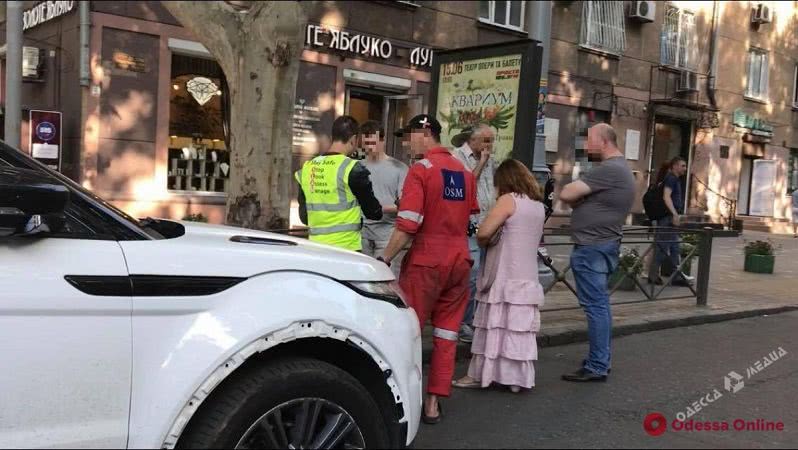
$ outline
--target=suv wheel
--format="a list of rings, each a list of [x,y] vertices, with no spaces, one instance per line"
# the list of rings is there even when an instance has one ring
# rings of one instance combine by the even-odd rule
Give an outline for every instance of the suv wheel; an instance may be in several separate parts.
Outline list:
[[[384,448],[389,446],[389,432],[378,407],[371,395],[354,377],[337,367],[321,361],[304,358],[289,358],[275,361],[267,365],[254,366],[235,374],[214,392],[191,420],[177,445],[182,448]]]

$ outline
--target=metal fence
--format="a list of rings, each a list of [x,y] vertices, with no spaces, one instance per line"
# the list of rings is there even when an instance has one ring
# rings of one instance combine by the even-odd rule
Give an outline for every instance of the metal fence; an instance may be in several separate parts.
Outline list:
[[[637,258],[636,262],[630,267],[619,266],[620,277],[609,285],[611,300],[626,280],[632,280],[635,290],[642,295],[637,298],[612,301],[612,305],[641,303],[694,298],[697,306],[704,306],[708,304],[709,281],[713,240],[717,238],[739,236],[739,230],[721,230],[710,228],[690,228],[688,224],[682,227],[634,226],[625,228],[621,245],[623,249],[632,246],[642,246],[646,249]],[[550,249],[571,249],[574,245],[570,239],[571,234],[567,228],[552,228],[546,227],[544,234],[546,252],[539,251],[539,259],[554,275],[550,283],[544,283],[544,289],[547,294],[557,285],[563,285],[576,297],[578,296],[574,281],[567,278],[571,270],[570,262],[558,268],[555,258],[560,259],[568,255],[552,258]],[[641,279],[637,272],[649,269],[643,266],[648,256],[654,257],[656,246],[665,246],[674,243],[685,244],[689,244],[681,256],[679,266],[673,269],[660,286]],[[686,283],[687,293],[680,295],[663,295],[679,274],[697,259],[697,268],[693,283]],[[272,230],[279,233],[307,238],[307,229]],[[573,306],[552,308],[546,308],[545,311],[555,311],[581,309],[578,304]],[[565,239],[561,242],[551,242],[554,237]]]
[[[643,246],[645,249],[631,266],[619,265],[618,270],[621,276],[609,285],[611,299],[628,278],[634,282],[634,290],[642,294],[638,298],[613,301],[613,305],[694,298],[697,306],[704,306],[708,304],[709,281],[713,238],[724,237],[738,236],[737,232],[712,229],[708,228],[700,229],[645,226],[625,228],[621,246],[626,248]],[[681,256],[679,266],[672,269],[671,274],[664,279],[661,286],[642,279],[637,273],[649,268],[644,266],[647,256],[654,256],[657,246],[663,247],[673,243],[679,243]],[[557,267],[549,252],[541,255],[540,261],[554,273],[554,281],[544,288],[548,294],[558,284],[563,285],[576,296],[578,296],[574,281],[567,278],[571,269],[570,262],[562,267]],[[683,283],[689,292],[681,295],[664,295],[666,290],[685,268],[692,263],[697,259],[697,272],[693,282]],[[573,242],[550,242],[553,236],[570,237],[568,229],[546,228],[546,250],[574,246]],[[580,305],[547,309],[546,311],[581,309]],[[682,250],[685,241],[690,243]]]

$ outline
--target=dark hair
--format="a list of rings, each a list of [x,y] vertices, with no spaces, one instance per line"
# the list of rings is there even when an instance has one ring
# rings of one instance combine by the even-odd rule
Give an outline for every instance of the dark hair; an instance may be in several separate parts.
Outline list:
[[[494,177],[494,183],[499,196],[511,193],[525,195],[531,199],[537,201],[543,201],[543,196],[542,189],[529,169],[519,161],[514,159],[508,159],[501,163],[497,170]]]
[[[344,115],[337,118],[333,123],[331,137],[333,142],[347,143],[352,137],[358,135],[358,122],[351,116]]]
[[[677,164],[681,162],[685,162],[686,164],[686,160],[683,157],[679,156],[677,156],[670,160],[670,161],[668,165],[668,168],[671,168]]]
[[[360,135],[372,135],[378,132],[380,140],[385,138],[385,132],[383,127],[378,121],[374,120],[370,120],[363,123],[360,127]]]

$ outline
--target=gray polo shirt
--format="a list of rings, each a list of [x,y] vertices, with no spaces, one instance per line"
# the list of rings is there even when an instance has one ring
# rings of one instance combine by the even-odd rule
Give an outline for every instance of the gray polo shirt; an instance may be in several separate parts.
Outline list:
[[[636,190],[634,177],[624,157],[620,156],[605,160],[579,179],[590,187],[591,193],[573,208],[571,219],[572,239],[576,244],[585,245],[591,245],[622,240],[622,228],[634,202]]]
[[[407,165],[396,159],[388,156],[384,159],[374,162],[367,159],[359,161],[369,170],[374,193],[381,205],[394,205],[401,197],[401,192],[408,169]],[[367,239],[380,241],[389,239],[393,230],[397,214],[384,214],[381,220],[374,220],[364,219],[363,237]]]

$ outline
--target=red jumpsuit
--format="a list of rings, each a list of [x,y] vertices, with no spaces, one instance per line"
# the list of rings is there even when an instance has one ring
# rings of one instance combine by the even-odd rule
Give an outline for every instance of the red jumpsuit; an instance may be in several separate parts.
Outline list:
[[[404,186],[396,226],[399,230],[414,235],[413,243],[404,260],[399,282],[418,318],[422,329],[430,317],[433,325],[433,350],[427,392],[434,395],[449,396],[454,369],[458,332],[469,298],[469,276],[472,263],[467,242],[467,232],[470,214],[479,212],[474,176],[445,148],[439,147],[428,151],[424,159],[416,163],[409,169]]]

